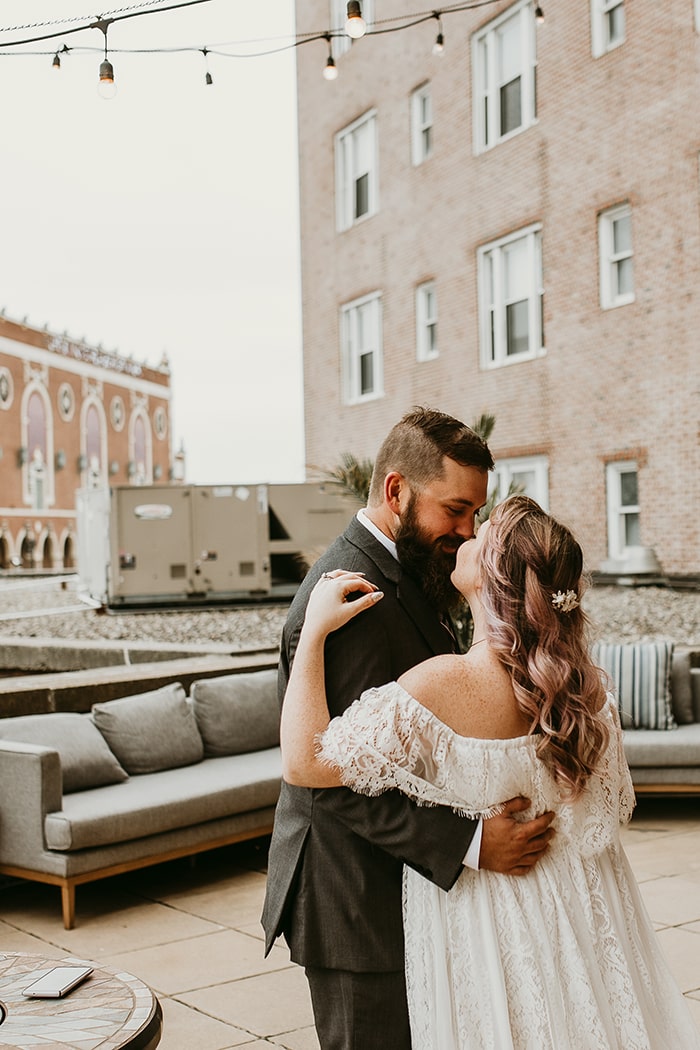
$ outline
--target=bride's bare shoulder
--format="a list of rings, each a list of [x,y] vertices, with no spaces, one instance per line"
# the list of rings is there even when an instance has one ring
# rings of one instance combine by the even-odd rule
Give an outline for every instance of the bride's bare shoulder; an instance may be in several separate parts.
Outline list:
[[[494,655],[482,651],[475,659],[460,655],[450,655],[435,657],[407,671],[399,680],[399,684],[419,702],[458,733],[466,736],[502,738],[521,735],[525,729],[517,708],[509,676]]]
[[[433,707],[428,701],[429,696],[434,692],[439,694],[446,682],[460,676],[464,673],[464,660],[463,656],[452,654],[434,656],[407,670],[399,679],[399,684],[408,692],[426,706]]]

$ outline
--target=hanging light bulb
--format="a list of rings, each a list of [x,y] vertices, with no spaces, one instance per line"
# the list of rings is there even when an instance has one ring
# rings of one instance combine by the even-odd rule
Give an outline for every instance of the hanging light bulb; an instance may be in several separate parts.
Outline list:
[[[201,50],[204,57],[206,67],[205,82],[206,85],[209,86],[213,84],[213,79],[208,67],[208,59],[207,61],[208,50],[205,48]]]
[[[333,81],[337,79],[338,75],[338,70],[332,55],[329,55],[323,71],[323,77],[328,81]]]
[[[353,39],[358,39],[365,35],[366,31],[366,24],[362,16],[359,0],[350,0],[347,4],[347,19],[345,25],[345,31],[347,35]]]
[[[542,24],[545,20],[545,16],[542,8],[538,3],[535,8],[535,18],[538,23]]]
[[[326,38],[328,42],[328,57],[323,72],[323,77],[328,81],[333,81],[337,79],[338,75],[338,71],[332,54],[331,43],[331,35],[327,33]]]
[[[441,55],[444,51],[444,38],[441,19],[439,13],[435,12],[433,16],[437,19],[438,25],[438,31],[435,42],[432,49],[432,53],[435,55]]]
[[[53,59],[52,66],[54,69],[59,70],[61,66],[60,58],[58,52],[56,52]]]
[[[98,28],[104,33],[104,58],[100,65],[99,76],[98,92],[101,97],[106,100],[114,98],[116,93],[116,89],[113,66],[108,58],[107,43],[107,32],[112,20],[100,19],[91,26],[91,28]]]
[[[116,89],[113,66],[109,60],[106,58],[100,63],[98,92],[101,97],[106,100],[114,99],[116,93]]]

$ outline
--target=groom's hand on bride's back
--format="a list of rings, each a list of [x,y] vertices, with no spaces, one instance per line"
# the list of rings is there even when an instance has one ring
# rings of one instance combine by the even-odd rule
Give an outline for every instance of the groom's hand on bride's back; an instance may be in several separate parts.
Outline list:
[[[523,875],[528,873],[541,858],[546,851],[554,832],[550,826],[555,814],[550,811],[524,823],[516,816],[529,808],[530,800],[519,797],[505,803],[502,813],[483,821],[483,829],[479,863],[480,868],[512,875]]]

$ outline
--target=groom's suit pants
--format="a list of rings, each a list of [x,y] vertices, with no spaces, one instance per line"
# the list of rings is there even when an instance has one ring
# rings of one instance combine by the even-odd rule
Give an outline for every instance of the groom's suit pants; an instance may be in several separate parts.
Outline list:
[[[404,971],[363,973],[307,967],[305,972],[309,983],[318,1038],[322,1050],[411,1050],[411,1043]]]

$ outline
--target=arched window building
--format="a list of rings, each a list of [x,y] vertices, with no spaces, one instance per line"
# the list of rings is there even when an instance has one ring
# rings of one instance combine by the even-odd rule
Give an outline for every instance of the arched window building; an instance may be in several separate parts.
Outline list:
[[[170,373],[166,359],[155,368],[71,339],[1,317],[0,322],[0,559],[0,571],[15,569],[71,570],[75,569],[76,533],[75,492],[83,488],[168,481],[171,474]]]

